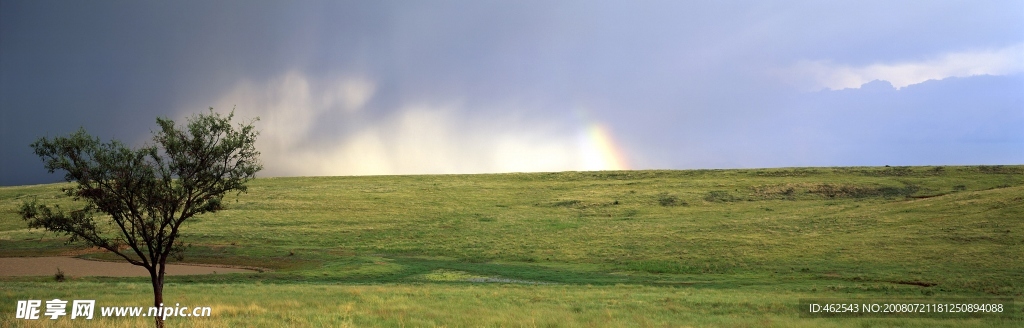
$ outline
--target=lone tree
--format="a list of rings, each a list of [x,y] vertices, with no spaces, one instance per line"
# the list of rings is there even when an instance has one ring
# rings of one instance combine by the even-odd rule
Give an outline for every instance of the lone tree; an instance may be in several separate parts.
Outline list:
[[[169,257],[180,258],[184,249],[179,233],[183,222],[194,216],[219,210],[225,193],[234,191],[239,194],[247,190],[245,183],[254,178],[256,172],[262,169],[254,144],[257,134],[252,122],[234,127],[230,124],[235,112],[223,117],[211,108],[209,113],[191,116],[186,126],[177,127],[171,119],[158,118],[159,131],[154,133],[153,144],[133,149],[118,141],[102,143],[81,129],[67,137],[41,138],[31,145],[50,173],[60,170],[66,171],[65,180],[74,184],[62,190],[66,195],[86,204],[67,212],[60,208],[37,204],[35,200],[22,204],[19,212],[31,228],[41,228],[69,236],[68,244],[79,241],[108,250],[132,264],[146,268],[150,273],[154,295],[154,306],[161,307],[163,302],[163,286],[166,262]],[[155,321],[156,327],[163,327],[163,318],[158,316]]]

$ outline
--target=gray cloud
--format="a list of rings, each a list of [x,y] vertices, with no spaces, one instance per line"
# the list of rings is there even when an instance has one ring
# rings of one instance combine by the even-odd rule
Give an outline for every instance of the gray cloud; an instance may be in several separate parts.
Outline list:
[[[213,102],[219,108],[237,108],[236,115],[241,119],[259,117],[257,125],[261,131],[258,146],[266,166],[265,175],[277,176],[511,172],[604,169],[618,168],[602,159],[602,144],[595,144],[582,128],[558,126],[555,122],[525,118],[518,114],[516,108],[476,108],[470,111],[460,102],[434,103],[427,101],[412,101],[384,110],[388,115],[381,117],[372,113],[379,110],[368,105],[374,96],[375,81],[365,76],[340,77],[332,80],[316,80],[294,71],[265,82],[242,82]]]
[[[995,3],[789,2],[646,2],[642,3],[441,1],[425,3],[391,2],[178,2],[166,4],[111,2],[74,3],[3,1],[0,12],[0,185],[53,181],[26,145],[39,136],[65,134],[81,126],[102,137],[145,143],[156,116],[183,117],[211,106],[224,111],[236,105],[240,117],[259,116],[269,174],[447,173],[601,168],[599,152],[609,149],[588,135],[601,125],[630,168],[682,168],[881,164],[1020,163],[1024,139],[1014,127],[1022,113],[1020,72],[1001,70],[981,72],[1003,76],[940,74],[928,78],[963,77],[914,84],[898,90],[802,92],[791,78],[802,63],[833,63],[819,68],[828,73],[844,67],[858,73],[858,83],[878,79],[896,81],[903,63],[941,63],[945,55],[1011,48],[1024,43],[1024,9],[1016,2]],[[871,65],[881,65],[885,74],[872,74]]]

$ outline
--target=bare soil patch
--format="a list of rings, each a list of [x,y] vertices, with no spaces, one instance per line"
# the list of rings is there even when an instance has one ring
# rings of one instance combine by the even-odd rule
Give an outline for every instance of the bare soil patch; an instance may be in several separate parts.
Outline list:
[[[18,257],[14,258],[0,258],[0,276],[50,276],[55,274],[58,268],[70,277],[95,276],[126,277],[141,276],[149,276],[148,271],[140,266],[132,265],[126,262],[117,262],[95,261],[69,257]],[[165,275],[190,275],[236,273],[256,272],[252,270],[216,266],[198,265],[169,264],[166,268]]]

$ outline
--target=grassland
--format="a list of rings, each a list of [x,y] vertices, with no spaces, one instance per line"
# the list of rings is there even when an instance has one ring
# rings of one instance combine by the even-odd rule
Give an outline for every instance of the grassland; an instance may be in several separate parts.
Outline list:
[[[881,167],[727,170],[573,172],[516,174],[285,178],[262,178],[251,182],[249,193],[226,199],[226,210],[192,220],[184,227],[190,245],[184,261],[265,268],[258,274],[168,277],[165,299],[184,304],[214,307],[214,318],[168,318],[170,326],[569,326],[686,326],[757,327],[968,326],[1024,326],[1020,303],[1002,319],[800,318],[795,304],[801,298],[1017,298],[1024,292],[1024,166],[976,166],[972,167]],[[0,325],[27,326],[50,323],[13,320],[16,299],[96,298],[99,304],[148,306],[151,296],[147,278],[75,277],[59,284],[50,277],[0,279]],[[69,204],[55,184],[0,188],[0,256],[38,256],[62,254],[75,249],[62,243],[64,238],[39,230],[28,230],[15,211],[24,200]],[[95,324],[133,326],[145,320],[98,319]],[[82,257],[106,258],[109,254],[87,254]]]

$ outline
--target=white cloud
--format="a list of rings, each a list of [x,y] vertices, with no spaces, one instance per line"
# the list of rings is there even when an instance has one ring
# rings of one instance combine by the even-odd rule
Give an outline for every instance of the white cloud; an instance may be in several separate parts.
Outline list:
[[[574,144],[552,129],[544,129],[542,125],[507,120],[490,120],[458,117],[452,107],[409,106],[400,110],[396,116],[363,128],[357,132],[323,146],[296,154],[292,167],[297,171],[309,171],[302,174],[327,175],[462,173],[549,171],[576,169],[580,167],[575,158]],[[317,167],[306,166],[315,163]]]
[[[850,88],[860,88],[863,84],[876,80],[888,81],[897,89],[931,80],[939,80],[951,77],[964,77],[980,75],[1006,75],[1024,72],[1024,43],[1000,49],[949,53],[919,62],[881,63],[858,67],[833,63],[826,61],[804,61],[795,65],[790,72],[803,87],[814,90],[825,88],[836,90]]]
[[[259,116],[261,120],[258,124],[261,135],[260,141],[262,148],[271,150],[286,149],[295,145],[305,138],[318,116],[329,108],[325,106],[319,106],[311,99],[312,87],[307,79],[299,73],[291,72],[276,79],[262,84],[249,81],[241,82],[215,102],[213,107],[222,111],[233,107],[237,108],[235,116],[245,119]]]
[[[611,169],[615,167],[587,159],[599,145],[580,143],[577,137],[586,131],[570,130],[544,122],[532,121],[512,116],[494,117],[495,112],[511,113],[516,111],[486,111],[490,116],[471,116],[457,104],[435,104],[413,103],[403,105],[381,118],[372,119],[365,106],[373,96],[376,84],[368,78],[344,78],[326,82],[312,81],[299,73],[293,72],[263,83],[241,82],[213,103],[216,109],[236,107],[236,116],[243,119],[260,116],[257,126],[261,133],[257,142],[265,168],[261,176],[365,175],[394,174],[515,172]],[[340,117],[368,123],[351,130],[319,135],[312,132],[327,116]]]

